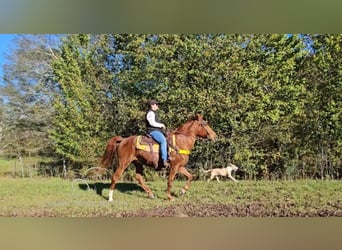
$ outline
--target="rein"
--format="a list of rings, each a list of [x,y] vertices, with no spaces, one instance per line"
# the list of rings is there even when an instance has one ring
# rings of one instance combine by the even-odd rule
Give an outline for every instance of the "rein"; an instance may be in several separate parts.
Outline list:
[[[189,137],[193,137],[191,138],[197,139],[197,137],[192,135],[181,132],[179,132],[175,131],[174,134],[179,134]]]
[[[175,131],[171,136],[172,141],[169,143],[170,147],[176,151],[177,153],[181,154],[190,155],[191,151],[190,150],[180,149],[176,146],[176,134],[185,135],[183,136],[191,137],[196,140],[197,138],[197,137],[190,134],[187,134],[183,132]],[[200,125],[201,126],[205,129],[208,135],[209,135],[209,133],[206,127],[207,123],[205,122],[201,122]],[[192,123],[191,127],[193,125]],[[194,120],[193,123],[195,122]]]

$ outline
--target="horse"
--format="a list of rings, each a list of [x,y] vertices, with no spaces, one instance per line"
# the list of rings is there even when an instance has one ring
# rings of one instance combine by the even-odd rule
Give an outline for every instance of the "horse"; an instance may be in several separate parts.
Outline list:
[[[150,149],[147,150],[137,146],[142,136],[133,135],[128,137],[116,136],[112,137],[108,142],[100,163],[100,166],[105,169],[112,165],[115,155],[117,155],[117,166],[111,177],[111,183],[109,189],[109,194],[108,201],[113,201],[113,193],[116,184],[119,180],[121,176],[128,166],[133,163],[136,169],[136,179],[145,192],[147,193],[149,198],[154,198],[154,195],[150,188],[146,185],[143,176],[143,170],[144,166],[154,167],[157,171],[163,168],[159,151],[159,145],[155,140],[153,146],[157,146],[157,150],[153,150],[151,144],[146,147]],[[185,167],[189,160],[190,153],[195,144],[197,138],[208,138],[215,142],[217,137],[215,132],[203,118],[202,113],[196,113],[194,117],[173,131],[168,132],[166,137],[168,144],[169,151],[170,169],[167,184],[167,198],[171,201],[175,199],[171,194],[172,184],[177,173],[181,173],[187,177],[186,185],[181,189],[180,194],[183,195],[189,190],[191,182],[193,178],[192,176]],[[150,141],[154,141],[151,137]]]

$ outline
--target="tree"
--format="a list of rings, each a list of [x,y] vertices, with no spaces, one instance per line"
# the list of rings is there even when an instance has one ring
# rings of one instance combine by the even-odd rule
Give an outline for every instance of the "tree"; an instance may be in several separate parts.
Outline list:
[[[106,37],[93,37],[89,35],[69,35],[63,41],[61,48],[61,55],[55,60],[53,65],[55,80],[58,87],[58,95],[54,101],[55,115],[53,121],[53,128],[50,135],[54,142],[56,153],[69,160],[73,165],[78,166],[84,164],[91,165],[96,163],[99,152],[103,148],[99,148],[106,136],[107,118],[103,115],[107,114],[105,103],[112,93],[108,93],[108,88],[106,86],[112,77],[106,66],[105,55],[101,49],[106,46],[100,43],[106,43]]]
[[[51,102],[53,87],[51,61],[59,53],[55,46],[58,41],[58,36],[42,35],[21,35],[16,37],[14,48],[8,56],[8,60],[4,67],[4,85],[0,89],[3,100],[4,117],[4,131],[3,140],[5,152],[19,155],[24,154],[38,154],[51,153],[51,143],[47,136],[50,125],[50,120],[52,113]]]
[[[306,161],[310,161],[316,167],[305,171],[311,176],[324,178],[329,177],[340,176],[341,170],[341,166],[342,120],[342,106],[341,102],[342,86],[342,70],[341,61],[342,52],[341,48],[342,44],[342,35],[316,35],[309,36],[312,48],[312,55],[306,62],[306,72],[302,74],[310,90],[306,100],[306,109],[303,115],[305,121],[300,128],[303,135],[303,142],[307,146],[301,157],[305,157]]]
[[[240,166],[240,174],[249,179],[264,178],[270,179],[279,178],[319,177],[339,178],[341,171],[341,51],[341,35],[232,34],[228,35],[214,34],[139,34],[89,35],[66,35],[59,48],[50,50],[45,46],[33,47],[33,44],[40,44],[38,40],[32,43],[32,49],[20,51],[19,55],[30,55],[32,63],[17,63],[7,73],[6,86],[1,91],[11,98],[5,99],[2,114],[4,118],[2,144],[11,132],[23,140],[23,131],[37,132],[44,127],[42,137],[31,134],[25,142],[33,143],[35,138],[45,138],[48,130],[50,134],[46,146],[53,142],[53,152],[69,161],[75,167],[96,165],[97,159],[102,153],[107,140],[114,135],[126,136],[145,133],[145,104],[148,99],[158,99],[161,103],[162,116],[169,128],[175,128],[186,120],[194,111],[202,111],[220,139],[212,144],[198,142],[191,155],[189,167],[196,169],[200,167],[223,166],[231,161]],[[25,145],[18,139],[14,145]],[[9,112],[16,118],[10,121]]]

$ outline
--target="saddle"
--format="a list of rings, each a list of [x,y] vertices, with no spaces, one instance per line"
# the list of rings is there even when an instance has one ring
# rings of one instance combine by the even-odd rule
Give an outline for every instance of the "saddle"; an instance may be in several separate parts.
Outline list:
[[[140,150],[156,153],[159,153],[159,144],[150,136],[146,135],[139,135],[137,138],[136,144],[136,148]]]

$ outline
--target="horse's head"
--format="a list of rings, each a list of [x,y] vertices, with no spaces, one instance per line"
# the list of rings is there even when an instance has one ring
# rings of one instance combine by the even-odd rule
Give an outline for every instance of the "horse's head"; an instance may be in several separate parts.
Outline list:
[[[194,122],[196,125],[196,136],[198,136],[204,138],[208,138],[214,141],[216,141],[217,137],[216,133],[213,130],[209,125],[203,118],[203,115],[200,113],[196,113],[194,118]]]

